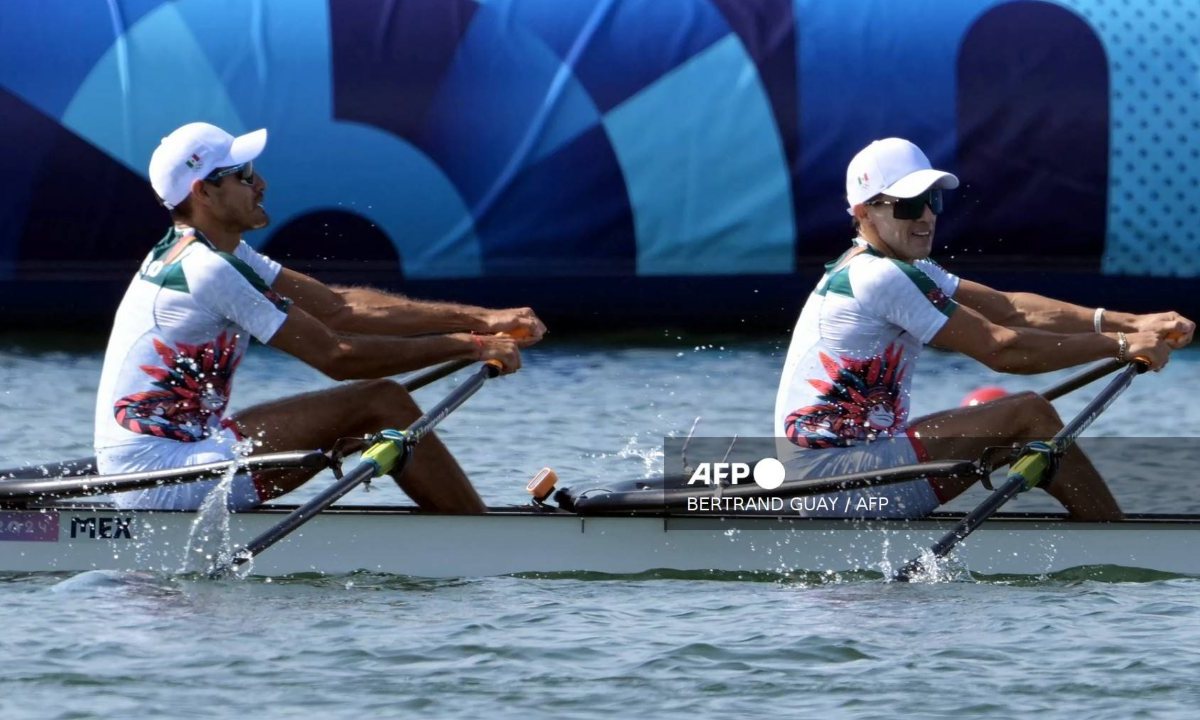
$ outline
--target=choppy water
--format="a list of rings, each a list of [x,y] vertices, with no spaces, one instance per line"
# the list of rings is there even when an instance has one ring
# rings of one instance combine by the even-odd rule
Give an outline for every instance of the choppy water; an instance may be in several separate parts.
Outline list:
[[[193,577],[123,574],[0,576],[0,717],[198,716],[707,717],[776,714],[807,717],[1194,717],[1200,668],[1197,579],[1098,568],[1046,577],[971,578],[935,584],[889,585],[872,573],[837,577],[701,575],[507,577],[438,581],[374,575],[209,581]],[[663,435],[686,433],[698,414],[705,434],[768,435],[776,378],[785,348],[776,342],[666,336],[652,345],[578,341],[549,344],[530,353],[522,373],[489,384],[442,425],[442,435],[491,503],[521,502],[524,480],[541,465],[554,465],[566,483],[596,476],[641,477],[660,468]],[[101,348],[93,341],[67,352],[67,338],[9,339],[0,348],[0,466],[88,455]],[[1089,433],[1120,449],[1129,436],[1157,436],[1156,451],[1118,453],[1103,463],[1126,510],[1200,512],[1200,491],[1186,465],[1196,441],[1170,439],[1200,434],[1200,416],[1188,395],[1200,379],[1200,353],[1180,353],[1163,374],[1140,377]],[[327,384],[318,374],[264,348],[255,348],[239,373],[235,407]],[[970,361],[928,354],[916,383],[915,414],[955,405],[966,391],[999,378]],[[379,482],[375,491],[347,498],[357,503],[401,501],[398,490]],[[1046,387],[1054,377],[1004,379],[1009,390]],[[1058,403],[1066,417],[1087,401],[1086,389]],[[1019,499],[1015,509],[1053,509],[1033,492]],[[418,394],[428,404],[451,386],[445,382]],[[398,548],[398,552],[436,552],[437,548]]]

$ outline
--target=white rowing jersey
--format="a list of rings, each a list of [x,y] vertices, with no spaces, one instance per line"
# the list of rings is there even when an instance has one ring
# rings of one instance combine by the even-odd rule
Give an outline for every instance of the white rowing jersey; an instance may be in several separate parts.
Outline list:
[[[282,267],[241,241],[234,253],[219,252],[206,237],[192,228],[174,227],[148,254],[119,306],[105,356],[95,415],[95,445],[98,450],[120,446],[192,443],[206,439],[221,427],[236,369],[252,337],[266,344],[285,321],[290,302],[269,289]]]
[[[810,295],[795,326],[777,394],[775,410],[775,437],[789,439],[792,450],[851,446],[866,441],[903,434],[907,427],[911,381],[918,356],[958,307],[952,298],[960,280],[929,259],[910,263],[886,257],[858,237],[852,248],[826,267],[826,272]]]

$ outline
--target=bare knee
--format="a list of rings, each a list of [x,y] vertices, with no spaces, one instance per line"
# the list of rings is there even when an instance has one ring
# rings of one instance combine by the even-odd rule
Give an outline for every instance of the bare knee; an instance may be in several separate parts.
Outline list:
[[[357,389],[361,404],[369,416],[369,423],[377,428],[381,428],[410,422],[420,415],[420,409],[406,389],[397,382],[387,379],[361,381]]]
[[[1062,428],[1063,424],[1058,412],[1051,403],[1039,394],[1032,392],[1023,392],[1012,397],[1017,401],[1016,414],[1016,426],[1021,428],[1028,435],[1036,438],[1049,437]]]

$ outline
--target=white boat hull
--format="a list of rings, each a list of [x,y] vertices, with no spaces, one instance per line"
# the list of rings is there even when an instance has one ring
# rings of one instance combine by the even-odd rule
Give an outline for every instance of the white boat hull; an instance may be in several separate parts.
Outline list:
[[[341,574],[360,570],[420,577],[468,577],[528,573],[589,572],[628,574],[655,570],[757,572],[830,571],[874,571],[887,573],[923,551],[950,528],[957,515],[918,521],[857,521],[762,517],[667,517],[581,516],[514,509],[481,516],[437,516],[390,508],[346,508],[324,512],[254,560],[251,574],[273,576],[306,573]],[[0,512],[0,573],[73,572],[101,569],[172,572],[204,570],[203,553],[230,547],[210,541],[189,564],[188,540],[196,514],[183,512],[127,511],[101,506]],[[1200,554],[1193,550],[1200,537],[1200,517],[1139,519],[1113,524],[1067,523],[1050,517],[1030,518],[1003,517],[990,520],[962,544],[954,556],[972,572],[986,574],[1044,574],[1081,566],[1111,565],[1200,576]],[[240,545],[280,521],[288,507],[233,515],[228,540]]]

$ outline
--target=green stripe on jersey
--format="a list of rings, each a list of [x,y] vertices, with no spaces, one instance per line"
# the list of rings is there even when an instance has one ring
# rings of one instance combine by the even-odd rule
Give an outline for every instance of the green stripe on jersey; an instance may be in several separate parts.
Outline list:
[[[224,259],[238,271],[254,288],[260,292],[280,310],[286,312],[291,304],[290,300],[282,297],[271,289],[262,277],[245,262],[233,254],[221,251],[216,251],[218,256]]]
[[[840,270],[831,275],[825,287],[830,292],[849,297],[854,297],[853,289],[850,282],[849,267]]]
[[[260,276],[246,263],[234,254],[221,251],[216,251],[217,255],[233,266],[257,291],[265,293],[271,289]]]
[[[815,289],[815,294],[822,297],[830,290],[836,293],[853,297],[853,293],[849,283],[848,274],[848,268],[836,269],[857,247],[852,246],[836,259],[825,264],[825,273]]]
[[[183,236],[179,235],[172,229],[166,236],[155,245],[146,261],[139,271],[139,278],[161,287],[185,293],[189,293],[189,286],[178,257],[169,263],[164,263],[162,259],[176,244]]]
[[[941,312],[949,318],[959,306],[950,296],[946,295],[930,277],[912,264],[893,258],[889,258],[894,265],[902,271],[909,280],[913,282],[921,293]]]

